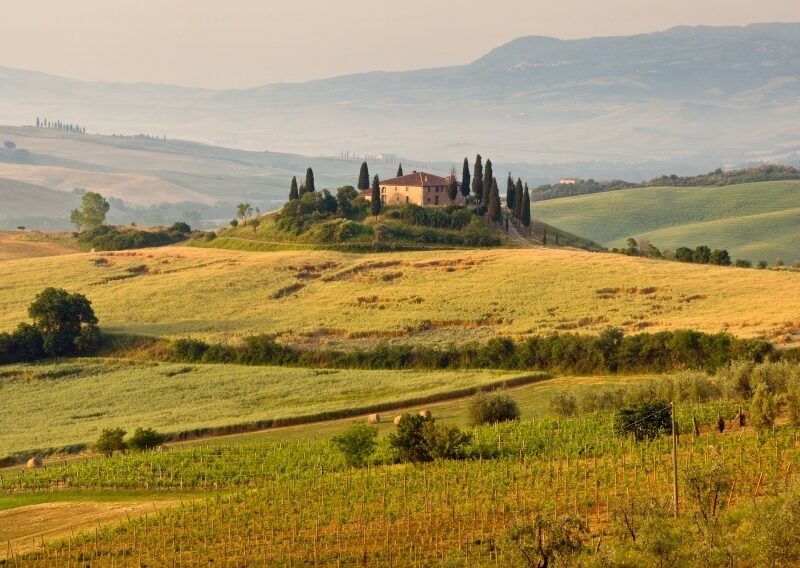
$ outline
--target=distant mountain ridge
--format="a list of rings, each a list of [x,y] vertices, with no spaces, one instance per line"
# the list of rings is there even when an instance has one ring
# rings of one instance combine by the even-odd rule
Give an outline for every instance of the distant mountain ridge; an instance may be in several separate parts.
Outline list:
[[[130,133],[147,132],[235,147],[334,156],[345,150],[368,154],[386,152],[429,161],[455,161],[478,152],[512,162],[547,165],[565,164],[559,175],[639,178],[670,172],[683,174],[761,161],[800,162],[800,128],[795,113],[800,100],[800,23],[777,23],[732,27],[679,27],[656,33],[571,40],[532,36],[515,39],[467,65],[399,72],[371,72],[301,83],[272,84],[248,89],[218,91],[151,84],[126,84],[78,81],[37,73],[0,68],[0,123],[29,124],[39,115],[87,125],[90,131]],[[587,169],[574,170],[581,161]]]

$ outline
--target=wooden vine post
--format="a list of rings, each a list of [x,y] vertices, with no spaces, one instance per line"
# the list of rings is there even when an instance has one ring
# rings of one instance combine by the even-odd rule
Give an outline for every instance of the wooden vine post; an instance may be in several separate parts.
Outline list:
[[[678,479],[677,437],[675,414],[675,406],[674,401],[671,404],[671,415],[672,437],[673,487],[674,513],[674,517],[678,519],[679,513]]]

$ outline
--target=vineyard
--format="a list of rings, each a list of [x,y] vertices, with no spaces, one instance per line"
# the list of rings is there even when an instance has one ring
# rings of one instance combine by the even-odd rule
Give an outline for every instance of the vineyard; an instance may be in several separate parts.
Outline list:
[[[172,490],[187,495],[178,506],[142,516],[115,528],[100,527],[20,555],[8,549],[8,566],[347,566],[534,566],[544,553],[554,565],[606,565],[614,559],[636,565],[656,565],[668,555],[680,566],[703,554],[707,565],[734,565],[757,554],[755,544],[784,534],[768,524],[760,533],[750,517],[774,511],[796,486],[800,456],[797,428],[785,426],[759,433],[730,419],[723,434],[716,430],[717,418],[736,416],[739,406],[731,401],[679,406],[677,418],[681,435],[678,447],[680,518],[673,522],[671,442],[668,436],[640,442],[615,435],[611,413],[601,412],[566,419],[548,418],[473,428],[468,460],[408,465],[394,463],[384,437],[368,468],[350,469],[330,441],[185,446],[162,453],[137,453],[50,467],[3,478],[0,485],[5,492],[49,492],[63,490],[147,490],[155,494]],[[533,530],[553,546],[550,554],[534,546]],[[578,542],[568,553],[555,546],[565,538]]]

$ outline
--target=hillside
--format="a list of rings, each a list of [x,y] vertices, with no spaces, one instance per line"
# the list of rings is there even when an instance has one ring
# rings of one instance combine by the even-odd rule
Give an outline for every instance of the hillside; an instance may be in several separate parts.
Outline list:
[[[800,261],[800,246],[797,241],[797,229],[800,218],[800,181],[777,181],[716,187],[689,188],[657,187],[627,189],[606,193],[537,202],[533,207],[535,216],[547,222],[592,239],[609,247],[622,247],[628,237],[648,239],[659,248],[675,250],[679,246],[707,245],[711,247],[728,249],[732,257],[757,261],[763,259],[771,263],[780,258],[787,262]]]
[[[86,125],[89,132],[146,132],[240,148],[277,150],[303,154],[339,156],[342,151],[409,156],[428,161],[450,161],[481,152],[541,166],[539,184],[566,176],[643,179],[669,172],[705,171],[724,165],[767,160],[797,163],[797,130],[790,122],[800,94],[800,39],[799,24],[773,24],[732,27],[684,27],[633,36],[562,40],[546,37],[520,37],[465,65],[403,72],[373,72],[296,84],[273,84],[247,89],[218,91],[161,85],[84,82],[20,70],[0,69],[0,124],[33,124],[37,115]]]
[[[372,254],[365,256],[327,251],[295,251],[257,253],[178,247],[9,261],[0,264],[0,278],[7,292],[0,307],[0,329],[7,331],[26,318],[26,307],[43,286],[39,275],[48,274],[47,284],[85,293],[92,301],[104,330],[174,338],[189,336],[230,342],[255,333],[276,334],[280,341],[302,345],[370,345],[382,340],[441,345],[502,335],[517,337],[560,331],[595,333],[614,325],[628,332],[686,328],[712,332],[725,330],[742,337],[764,336],[776,342],[790,344],[800,340],[800,280],[797,273],[702,266],[551,248],[471,250]],[[100,255],[109,261],[95,262]]]

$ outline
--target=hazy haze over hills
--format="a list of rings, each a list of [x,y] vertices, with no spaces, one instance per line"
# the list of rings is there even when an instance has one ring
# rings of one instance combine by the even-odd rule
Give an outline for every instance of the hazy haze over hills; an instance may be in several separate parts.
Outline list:
[[[82,82],[0,67],[0,124],[31,124],[37,116],[84,124],[88,131],[161,134],[240,148],[338,156],[344,149],[361,154],[391,153],[427,161],[455,162],[479,152],[509,162],[529,163],[542,180],[563,175],[640,178],[663,173],[690,173],[754,160],[799,161],[800,149],[800,24],[759,24],[742,27],[681,27],[658,33],[567,41],[543,37],[521,37],[467,65],[407,72],[374,72],[303,83],[268,85],[251,89],[218,91],[156,85]]]

